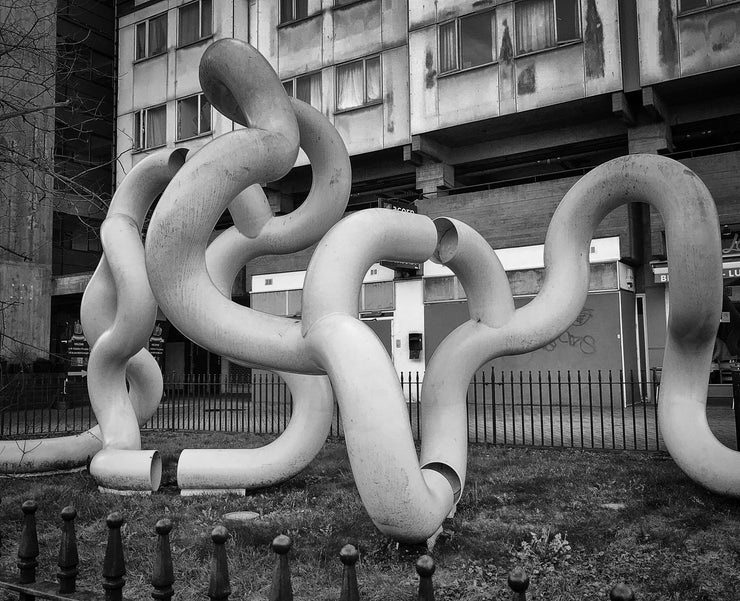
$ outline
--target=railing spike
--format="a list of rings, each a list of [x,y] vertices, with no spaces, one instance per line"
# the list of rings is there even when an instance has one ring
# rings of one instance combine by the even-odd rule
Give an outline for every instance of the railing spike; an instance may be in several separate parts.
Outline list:
[[[293,601],[293,594],[288,557],[288,553],[293,544],[291,540],[288,536],[280,534],[272,541],[272,551],[278,556],[273,575],[272,587],[269,598],[270,601]]]
[[[434,601],[434,594],[432,578],[436,568],[435,563],[432,557],[428,555],[424,555],[419,557],[416,563],[416,571],[419,577],[418,601]]]
[[[355,565],[359,559],[359,552],[353,545],[347,544],[340,550],[340,559],[343,565],[343,572],[341,592],[339,601],[359,601],[359,591]]]
[[[623,583],[619,583],[611,589],[609,597],[610,601],[635,601],[636,597],[633,591],[630,587]]]
[[[30,584],[35,582],[36,578],[36,568],[38,564],[39,549],[35,515],[38,507],[36,501],[32,500],[28,500],[23,503],[21,508],[24,515],[23,525],[21,535],[18,551],[19,584]],[[23,592],[19,594],[19,601],[32,601],[36,598],[32,595]]]
[[[507,578],[508,585],[513,592],[512,601],[526,601],[526,592],[529,586],[530,580],[524,569],[519,566],[517,566],[509,572],[508,579]]]
[[[156,601],[169,601],[172,597],[174,593],[173,585],[175,581],[173,565],[169,538],[169,534],[172,529],[172,522],[167,518],[158,520],[155,526],[155,531],[158,535],[157,546],[154,561],[151,583],[154,589],[151,595]]]
[[[78,573],[79,558],[76,537],[74,521],[77,515],[75,508],[71,506],[67,506],[61,510],[61,517],[63,521],[58,560],[58,564],[59,570],[57,574],[57,578],[59,583],[59,594],[68,594],[76,592],[76,580]]]
[[[218,525],[212,531],[211,536],[214,546],[208,592],[208,597],[214,601],[223,601],[227,600],[231,593],[227,559],[225,545],[228,538],[228,531],[224,526]]]
[[[121,534],[121,528],[125,520],[119,512],[114,512],[108,515],[106,522],[108,529],[108,537],[103,566],[103,587],[105,591],[105,601],[122,601],[123,596],[122,591],[125,584],[125,564]]]

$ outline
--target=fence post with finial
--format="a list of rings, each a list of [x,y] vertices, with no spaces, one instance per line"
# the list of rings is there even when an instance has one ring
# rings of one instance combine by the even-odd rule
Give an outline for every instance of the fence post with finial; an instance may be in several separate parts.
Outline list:
[[[610,592],[610,601],[635,601],[636,597],[632,589],[627,585],[623,583],[619,583],[613,587]]]
[[[278,557],[273,574],[272,586],[269,598],[270,601],[293,601],[293,595],[288,555],[287,555],[292,546],[292,541],[288,536],[280,534],[272,541],[272,549]]]
[[[61,510],[61,517],[63,521],[58,560],[58,564],[59,570],[57,574],[60,595],[74,593],[76,590],[76,580],[78,573],[79,560],[74,521],[77,515],[75,508],[68,506]]]
[[[419,578],[418,601],[434,601],[434,594],[432,578],[436,568],[433,558],[428,555],[423,555],[416,561],[416,570]]]
[[[359,592],[355,565],[359,558],[359,552],[353,545],[347,544],[340,550],[340,559],[343,565],[343,572],[341,592],[339,601],[359,601]]]
[[[105,591],[105,601],[122,601],[123,596],[122,591],[125,584],[125,574],[126,574],[121,533],[121,528],[124,522],[122,515],[116,511],[108,515],[106,522],[108,529],[108,537],[103,565],[103,587]]]
[[[509,572],[508,579],[508,585],[513,592],[512,601],[526,601],[526,592],[529,586],[530,580],[524,569],[518,566]]]
[[[231,593],[227,559],[225,545],[228,538],[228,530],[223,526],[219,525],[212,530],[211,537],[214,547],[211,565],[210,581],[208,591],[208,597],[213,601],[226,601]]]
[[[157,545],[154,561],[151,583],[154,589],[151,595],[156,601],[169,601],[174,594],[173,585],[175,581],[174,574],[169,537],[172,527],[172,522],[167,518],[158,520],[155,526],[155,530],[158,536]]]
[[[39,549],[35,514],[38,507],[36,501],[32,500],[28,500],[23,503],[21,508],[24,515],[24,519],[18,551],[19,584],[30,584],[35,582],[36,578],[36,568],[38,564]],[[32,601],[35,597],[27,593],[22,592],[19,596],[19,601]]]

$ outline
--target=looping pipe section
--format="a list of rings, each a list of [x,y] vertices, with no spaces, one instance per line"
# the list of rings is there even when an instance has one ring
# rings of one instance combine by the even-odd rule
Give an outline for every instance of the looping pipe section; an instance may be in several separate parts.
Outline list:
[[[157,451],[142,451],[139,429],[155,412],[162,395],[162,378],[160,368],[146,348],[155,321],[157,308],[146,274],[141,229],[148,208],[184,163],[186,150],[157,152],[138,163],[121,185],[113,199],[107,217],[101,226],[101,237],[104,253],[83,297],[81,312],[83,327],[91,347],[88,369],[88,389],[92,407],[98,421],[102,437],[103,449],[94,456],[89,470],[102,489],[113,492],[150,491],[158,489],[161,476],[161,462]]]
[[[235,276],[246,263],[261,255],[294,253],[316,243],[344,213],[351,185],[351,169],[348,154],[339,134],[320,112],[303,102],[287,98],[281,83],[265,60],[250,45],[226,39],[208,48],[201,64],[201,84],[215,108],[251,129],[229,133],[211,142],[191,158],[163,195],[151,220],[147,241],[147,262],[156,297],[170,320],[188,337],[239,364],[293,372],[324,373],[307,355],[298,320],[267,315],[231,302],[230,293]],[[200,494],[256,488],[283,481],[301,471],[318,453],[329,431],[333,409],[333,394],[327,377],[278,372],[288,384],[294,399],[294,411],[286,431],[267,447],[256,449],[185,450],[178,460],[178,483],[183,494]],[[301,207],[286,216],[274,217],[259,182],[278,178],[294,161],[299,141],[312,166],[312,186]],[[235,224],[205,247],[220,214],[228,207]],[[223,185],[209,187],[213,181]]]
[[[99,425],[79,435],[37,439],[0,441],[0,473],[31,473],[73,468],[83,466],[103,448],[104,436]],[[109,214],[126,214],[140,226],[150,203],[161,192],[184,161],[186,150],[158,152],[141,161],[122,182],[111,202]],[[84,294],[81,307],[81,320],[88,343],[92,346],[114,321],[118,303],[109,264],[104,254]],[[136,419],[140,425],[146,422],[154,412],[160,400],[161,392],[157,393],[156,381],[159,368],[147,352],[143,351],[134,355],[127,365],[127,376],[131,386],[130,397]]]
[[[659,411],[659,424],[666,446],[677,464],[693,479],[714,492],[740,496],[740,454],[720,444],[708,428],[706,416],[706,380],[721,307],[721,254],[717,213],[708,190],[695,174],[676,161],[654,155],[633,155],[613,160],[591,171],[568,191],[552,219],[545,242],[545,278],[540,293],[529,304],[513,312],[501,300],[485,301],[483,288],[470,288],[468,295],[472,307],[494,301],[503,311],[498,325],[474,318],[458,327],[441,343],[426,370],[423,394],[424,409],[422,464],[445,458],[464,476],[464,444],[459,426],[448,429],[447,425],[465,423],[464,395],[470,372],[496,357],[533,351],[554,339],[573,322],[587,298],[590,242],[598,225],[608,213],[625,202],[648,202],[660,212],[665,224],[671,279],[671,300]]]
[[[211,265],[226,263],[237,269],[245,258],[268,252],[289,252],[313,243],[338,219],[346,205],[350,180],[349,160],[336,132],[331,134],[318,113],[300,102],[291,104],[281,83],[267,61],[251,45],[235,40],[219,40],[206,50],[199,69],[204,92],[219,111],[249,126],[214,139],[191,157],[162,195],[151,221],[146,244],[147,269],[157,300],[170,320],[185,335],[209,350],[246,364],[264,365],[275,370],[314,374],[324,373],[305,352],[298,321],[261,313],[232,302],[221,290],[234,278],[225,268],[214,283],[206,259],[207,242],[220,215],[233,203],[238,225],[221,236],[213,247]],[[282,218],[267,218],[265,203],[255,185],[276,180],[293,167],[299,147],[299,124],[307,130],[300,133],[304,146],[312,153],[326,176],[316,180],[305,206]],[[260,225],[249,225],[250,211],[243,205],[257,200]],[[318,207],[324,207],[318,216],[310,213]]]

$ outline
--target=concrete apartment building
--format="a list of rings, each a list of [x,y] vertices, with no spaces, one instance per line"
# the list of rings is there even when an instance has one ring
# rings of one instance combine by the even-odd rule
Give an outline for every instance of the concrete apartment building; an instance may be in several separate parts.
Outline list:
[[[682,161],[705,181],[717,202],[726,246],[724,273],[729,299],[739,300],[740,224],[740,3],[736,0],[517,0],[412,2],[404,0],[154,0],[117,1],[116,180],[118,184],[135,163],[155,148],[185,146],[195,149],[235,126],[212,109],[198,87],[198,63],[206,46],[219,38],[238,37],[256,46],[276,69],[288,92],[319,108],[343,136],[352,160],[353,184],[349,210],[380,206],[461,219],[480,231],[501,256],[519,306],[536,294],[542,279],[542,245],[551,216],[564,193],[588,170],[612,158],[632,153],[660,153]],[[592,369],[645,372],[661,364],[670,294],[662,222],[659,215],[638,204],[616,210],[602,223],[591,249],[591,293],[580,317],[560,339],[535,353],[495,361],[496,369]],[[422,265],[379,264],[372,267],[363,284],[361,316],[379,335],[400,371],[423,372],[425,363],[444,335],[465,318],[465,292],[451,273],[429,263]],[[300,316],[300,290],[311,250],[287,257],[263,257],[248,265],[233,287],[234,300],[277,315]],[[234,368],[184,339],[162,316],[166,372],[232,373]],[[285,179],[270,184],[267,193],[275,212],[288,213],[301,203],[310,185],[311,173],[304,156]],[[62,303],[70,319],[88,275],[54,276],[53,306]]]
[[[182,145],[196,148],[234,126],[210,108],[199,87],[196,66],[206,46],[216,39],[233,36],[249,41],[268,58],[290,93],[320,109],[341,133],[352,159],[353,183],[350,210],[381,206],[461,219],[480,231],[501,256],[519,306],[537,293],[542,277],[542,244],[552,213],[565,192],[590,168],[627,153],[658,153],[677,158],[699,174],[715,196],[727,242],[725,272],[729,292],[735,300],[740,214],[740,2],[713,0],[553,0],[408,2],[404,0],[160,1],[119,1],[118,149],[123,149],[117,181],[151,148]],[[661,218],[641,204],[615,210],[602,224],[592,247],[591,293],[579,320],[559,339],[541,351],[496,361],[496,369],[586,369],[646,371],[661,364],[670,294]],[[420,371],[444,335],[466,318],[464,291],[452,274],[430,263],[422,266],[375,265],[363,283],[361,315],[385,343],[399,371]],[[287,257],[264,257],[249,265],[233,289],[236,300],[275,314],[300,316],[300,291],[310,251]],[[276,212],[288,212],[301,202],[310,185],[310,168],[302,161],[283,181],[271,183],[267,194]],[[229,370],[228,366],[197,359],[176,336],[168,345],[168,370]]]

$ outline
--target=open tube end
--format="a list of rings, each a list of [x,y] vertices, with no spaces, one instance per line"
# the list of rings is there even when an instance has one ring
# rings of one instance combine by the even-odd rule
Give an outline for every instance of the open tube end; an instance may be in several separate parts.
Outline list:
[[[434,220],[434,224],[437,231],[437,245],[432,257],[433,261],[441,264],[445,264],[451,260],[455,255],[458,245],[458,237],[457,230],[453,222],[449,218],[441,217]]]
[[[454,502],[457,503],[461,497],[462,491],[462,481],[456,470],[447,464],[440,462],[432,462],[421,466],[421,470],[429,470],[437,472],[447,480],[453,492]]]
[[[123,495],[157,491],[161,483],[162,467],[161,455],[155,450],[136,450],[114,449],[109,448],[101,451],[95,455],[90,463],[89,471],[97,483],[100,489],[111,493]]]

